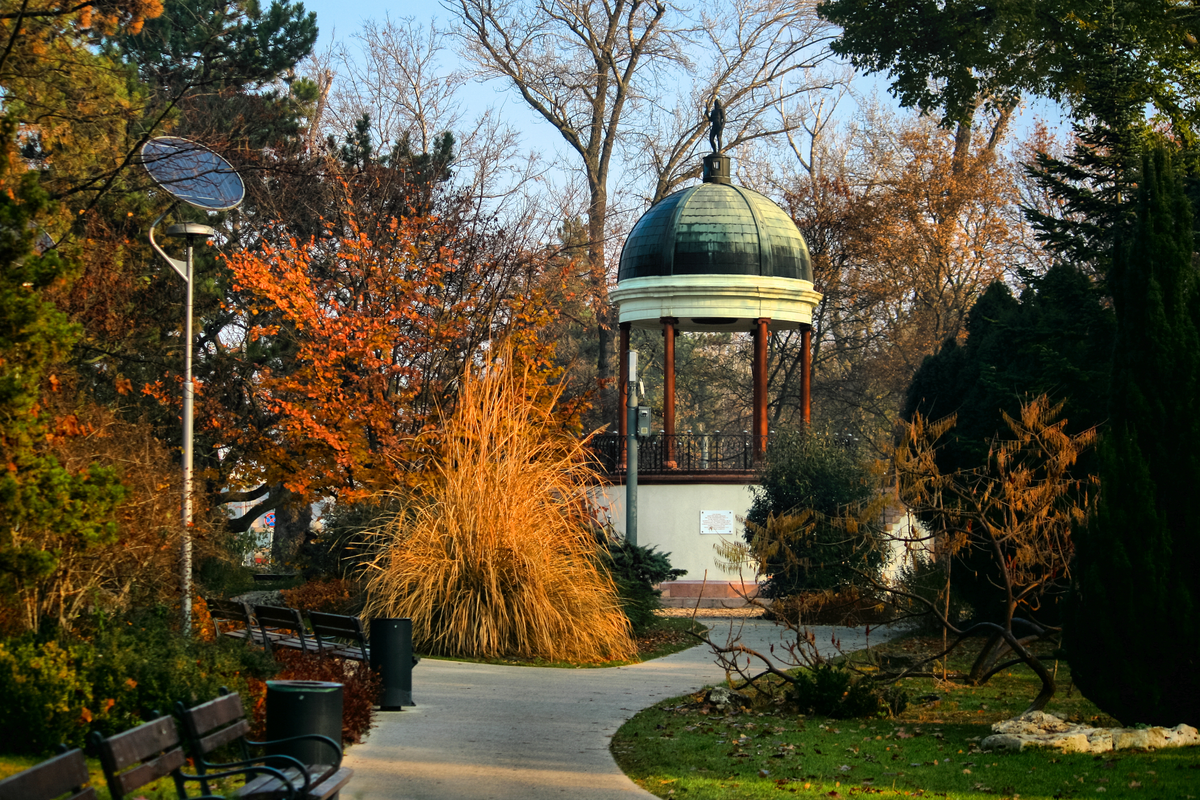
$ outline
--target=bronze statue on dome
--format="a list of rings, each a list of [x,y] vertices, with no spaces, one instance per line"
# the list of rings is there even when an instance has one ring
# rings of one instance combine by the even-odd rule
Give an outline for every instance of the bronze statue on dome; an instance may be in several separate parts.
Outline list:
[[[723,106],[718,96],[714,95],[712,106],[706,113],[706,117],[711,123],[709,138],[710,145],[713,153],[721,153],[723,148],[722,135],[726,120],[726,114]]]

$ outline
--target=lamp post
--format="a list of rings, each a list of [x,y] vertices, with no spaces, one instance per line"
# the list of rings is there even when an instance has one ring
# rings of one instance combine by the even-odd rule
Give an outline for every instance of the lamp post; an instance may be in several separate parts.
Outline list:
[[[149,236],[152,246],[184,279],[186,288],[185,311],[183,403],[182,418],[182,549],[181,558],[182,612],[185,633],[191,629],[192,548],[191,531],[193,524],[192,484],[193,456],[194,387],[192,369],[194,343],[193,328],[194,248],[197,239],[205,241],[215,234],[211,227],[195,223],[184,223],[170,226],[167,231],[168,235],[185,239],[185,260],[180,262],[166,254],[154,240],[154,228],[162,217],[151,226]]]
[[[158,137],[145,142],[141,151],[143,165],[157,184],[176,200],[206,211],[222,211],[236,208],[244,197],[245,189],[241,178],[227,161],[206,147],[179,137]],[[185,239],[185,260],[181,261],[168,255],[155,240],[155,229],[171,209],[167,209],[150,227],[149,240],[153,248],[185,281],[184,370],[182,427],[182,479],[181,600],[183,629],[186,636],[191,631],[192,547],[193,505],[192,501],[194,388],[192,373],[193,348],[194,248],[197,240],[205,241],[216,233],[212,227],[196,223],[182,223],[169,226],[167,234]]]

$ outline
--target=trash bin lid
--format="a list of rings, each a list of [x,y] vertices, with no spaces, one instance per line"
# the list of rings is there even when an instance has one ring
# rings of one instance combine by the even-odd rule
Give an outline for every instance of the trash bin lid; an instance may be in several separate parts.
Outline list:
[[[270,690],[288,692],[329,692],[342,689],[343,684],[335,682],[296,680],[267,680],[266,684]]]

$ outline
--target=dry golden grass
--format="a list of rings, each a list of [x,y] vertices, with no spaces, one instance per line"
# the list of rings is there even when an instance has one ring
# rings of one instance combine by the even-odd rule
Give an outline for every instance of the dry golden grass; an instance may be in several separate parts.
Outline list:
[[[539,402],[536,398],[545,385],[528,370],[514,365],[510,350],[504,350],[482,371],[465,375],[456,412],[443,423],[436,480],[427,497],[411,504],[378,533],[386,542],[369,569],[367,616],[412,618],[415,649],[429,654],[482,658],[510,657],[588,663],[635,657],[637,650],[610,576],[596,565],[596,541],[588,529],[584,490],[593,477],[581,441],[560,431],[549,412],[557,396]]]

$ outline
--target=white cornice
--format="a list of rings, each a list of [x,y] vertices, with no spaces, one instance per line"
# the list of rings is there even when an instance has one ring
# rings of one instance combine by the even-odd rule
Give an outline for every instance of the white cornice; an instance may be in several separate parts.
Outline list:
[[[678,330],[698,331],[751,330],[755,319],[769,318],[773,330],[793,328],[811,324],[813,310],[822,298],[809,281],[788,278],[741,275],[686,275],[682,276],[630,278],[620,282],[610,293],[610,297],[619,307],[619,320],[640,328],[657,327],[661,318],[671,317],[679,319]],[[728,319],[728,323],[697,322],[697,319]]]

